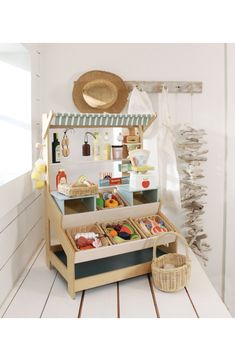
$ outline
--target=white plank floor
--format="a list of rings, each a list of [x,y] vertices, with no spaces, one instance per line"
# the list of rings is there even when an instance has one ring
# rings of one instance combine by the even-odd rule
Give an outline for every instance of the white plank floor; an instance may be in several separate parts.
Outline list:
[[[54,269],[50,270],[47,268],[45,260],[45,246],[42,244],[10,294],[0,309],[0,317],[11,318],[31,317],[36,318],[109,318],[185,318],[210,317],[216,318],[221,317],[225,318],[231,317],[227,309],[219,297],[196,258],[193,254],[191,254],[192,264],[192,276],[188,287],[176,293],[171,294],[165,293],[155,289],[150,275],[143,276],[77,293],[75,300],[71,299],[67,292],[67,288],[66,283],[63,279]]]

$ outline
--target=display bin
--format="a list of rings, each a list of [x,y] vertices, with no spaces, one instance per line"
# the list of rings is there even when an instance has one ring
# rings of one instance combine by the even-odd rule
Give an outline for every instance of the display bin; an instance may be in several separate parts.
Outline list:
[[[124,201],[121,197],[119,193],[118,193],[116,189],[110,188],[106,187],[108,188],[103,189],[99,189],[98,193],[102,195],[105,193],[109,193],[114,194],[117,199],[118,203],[119,203],[118,207],[114,207],[117,208],[118,208],[126,206],[126,202],[124,202]],[[109,210],[113,208],[105,207],[99,207],[96,203],[96,209],[99,210]]]
[[[130,225],[133,230],[133,231],[136,236],[136,238],[132,240],[123,240],[122,244],[128,242],[134,242],[143,238],[137,227],[136,228],[132,221],[128,218],[128,219],[115,220],[115,222],[112,222],[102,223],[101,226],[107,236],[110,240],[112,244],[119,244],[115,241],[115,237],[114,237],[110,235],[110,231],[108,230],[108,226],[114,227],[114,226],[118,224],[121,226],[122,226],[125,224]]]
[[[62,214],[66,215],[71,214],[82,213],[96,210],[96,195],[79,196],[75,196],[73,197],[64,195],[56,191],[52,191],[51,194],[55,200]]]
[[[160,211],[158,202],[136,206],[129,206],[120,208],[112,209],[108,212],[105,211],[81,213],[66,215],[61,213],[53,197],[48,192],[47,197],[48,220],[47,231],[47,237],[49,241],[47,244],[48,266],[54,266],[67,282],[69,295],[74,298],[76,292],[106,284],[119,281],[151,272],[151,265],[153,241],[157,237],[144,237],[140,235],[140,239],[126,242],[119,244],[114,244],[93,249],[79,251],[75,249],[66,231],[67,229],[89,226],[91,220],[96,224],[102,224],[105,218],[109,222],[113,222],[118,219],[123,220],[153,215],[153,209],[166,221],[171,225]],[[175,237],[174,239],[170,237],[165,239],[161,247],[161,251],[166,252],[176,252],[176,246]],[[58,245],[52,245],[50,238],[50,227],[53,227],[56,233],[58,241]],[[172,226],[173,230],[177,231],[176,227]]]
[[[77,251],[81,251],[77,246],[75,240],[75,235],[78,233],[94,232],[94,233],[98,234],[103,246],[109,246],[111,243],[109,239],[109,237],[107,237],[102,229],[99,225],[100,224],[91,224],[93,225],[88,225],[84,226],[84,225],[78,227],[74,227],[66,229],[66,234],[67,234],[70,241],[76,252]]]
[[[164,222],[165,228],[167,228],[167,231],[173,231],[173,229],[171,225],[159,215],[158,214],[154,214],[156,215],[153,215],[146,217],[133,218],[132,221],[135,226],[139,231],[143,237],[151,237],[154,235],[145,227],[143,227],[142,222],[143,221],[144,221],[147,219],[158,222],[158,223],[162,221]]]

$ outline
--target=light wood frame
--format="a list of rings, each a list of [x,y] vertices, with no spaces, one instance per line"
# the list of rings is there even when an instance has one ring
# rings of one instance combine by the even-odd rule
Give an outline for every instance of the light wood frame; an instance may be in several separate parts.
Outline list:
[[[94,250],[79,251],[75,251],[66,233],[65,229],[73,226],[86,225],[90,217],[86,213],[71,215],[62,215],[58,207],[50,193],[50,174],[49,169],[50,165],[49,148],[49,129],[53,127],[50,124],[54,113],[50,112],[48,116],[43,114],[43,138],[45,143],[44,152],[44,158],[47,164],[47,183],[44,191],[45,209],[45,226],[46,254],[47,264],[49,268],[54,267],[62,276],[67,281],[68,291],[71,297],[75,298],[76,292],[87,289],[145,274],[151,272],[151,261],[111,271],[77,279],[75,276],[75,266],[77,263],[99,259],[113,256],[148,248],[152,248],[155,237],[140,240],[123,244],[98,248]],[[113,209],[108,212],[104,211],[98,211],[92,212],[93,221],[117,219],[120,213],[120,219],[129,216],[134,217],[150,215],[154,214],[153,206],[156,212],[171,225],[173,231],[177,231],[176,227],[162,214],[159,208],[159,203],[151,203],[151,204],[136,206]],[[174,243],[171,238],[164,241],[168,246],[162,246],[163,250],[167,252],[176,252],[176,243],[174,237]],[[67,266],[57,257],[56,252],[62,248],[67,257]],[[51,245],[51,226],[55,230],[59,245]],[[141,144],[143,140],[143,130],[138,125],[138,129],[141,135]]]

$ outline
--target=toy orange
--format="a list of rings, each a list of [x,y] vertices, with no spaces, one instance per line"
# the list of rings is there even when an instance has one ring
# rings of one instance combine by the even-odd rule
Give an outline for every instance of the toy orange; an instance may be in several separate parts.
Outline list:
[[[110,236],[112,237],[116,237],[118,234],[116,230],[114,229],[112,229],[109,233]]]

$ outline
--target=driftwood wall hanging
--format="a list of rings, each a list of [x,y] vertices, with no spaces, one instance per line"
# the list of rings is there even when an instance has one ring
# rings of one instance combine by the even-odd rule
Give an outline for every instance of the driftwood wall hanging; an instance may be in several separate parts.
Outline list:
[[[194,253],[200,256],[203,260],[205,265],[208,260],[207,252],[210,248],[210,247],[207,241],[207,236],[204,230],[202,219],[203,214],[205,213],[204,208],[206,204],[205,198],[207,195],[207,186],[203,182],[204,175],[203,168],[203,164],[207,159],[207,155],[208,151],[206,147],[207,143],[205,139],[206,133],[204,129],[196,129],[190,126],[185,126],[179,130],[177,136],[177,145],[181,183],[181,201],[182,207],[185,211],[185,222],[183,226],[189,246],[193,249]]]

